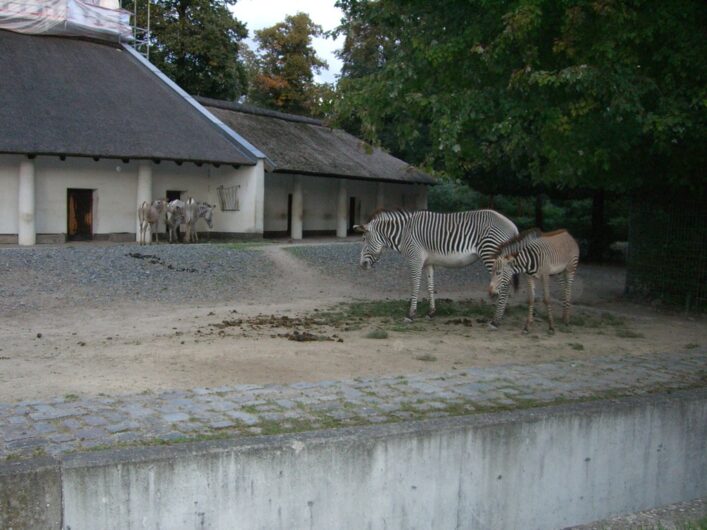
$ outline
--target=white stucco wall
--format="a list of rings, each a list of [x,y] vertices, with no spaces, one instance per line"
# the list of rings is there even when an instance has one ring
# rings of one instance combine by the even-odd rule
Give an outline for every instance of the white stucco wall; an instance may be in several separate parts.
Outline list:
[[[18,191],[19,181],[18,177],[20,162],[23,158],[19,156],[0,155],[0,234],[17,234],[18,230]]]
[[[96,162],[91,159],[69,159],[63,161],[53,157],[37,157],[35,161],[36,173],[35,198],[36,210],[36,231],[40,234],[67,233],[67,188],[93,189],[93,234],[126,233],[135,233],[135,228],[137,181],[137,164],[124,164],[119,161],[100,160]]]
[[[339,179],[322,177],[301,176],[303,192],[303,231],[336,230],[336,222],[338,186]],[[293,175],[265,173],[265,221],[264,231],[269,232],[278,232],[287,230],[288,194],[293,192],[294,184]],[[405,207],[411,209],[426,207],[427,190],[425,185],[383,183],[384,207],[389,208]],[[356,223],[364,223],[376,208],[378,183],[370,181],[344,179],[348,198],[355,197],[357,200]]]
[[[37,234],[65,234],[67,230],[67,188],[93,189],[93,234],[135,233],[136,218],[138,161],[123,163],[118,160],[98,160],[71,157],[63,161],[56,157],[38,157],[34,160],[36,173],[35,182],[36,230]],[[171,162],[152,163],[152,198],[166,197],[166,190],[181,190],[185,199],[190,196],[218,205],[217,186],[239,186],[240,211],[222,212],[218,206],[214,216],[214,230],[222,232],[249,233],[262,233],[263,172],[262,164],[235,169],[231,166],[216,167],[207,165],[199,166],[187,163],[180,166]],[[0,155],[0,234],[16,234],[18,230],[18,186],[20,162],[26,158],[20,156]],[[199,226],[200,231],[207,229],[204,224]]]

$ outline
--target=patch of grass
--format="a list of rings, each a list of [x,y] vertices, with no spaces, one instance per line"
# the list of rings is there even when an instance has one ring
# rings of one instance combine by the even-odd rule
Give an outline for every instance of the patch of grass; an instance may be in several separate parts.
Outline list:
[[[401,323],[395,324],[389,328],[390,330],[396,332],[401,333],[421,331],[425,328],[417,321],[410,323]]]
[[[64,400],[67,402],[73,402],[78,400],[79,398],[79,396],[75,394],[71,393],[64,395]]]
[[[438,360],[436,356],[429,354],[420,354],[422,355],[415,356],[414,359],[417,360],[425,362],[435,362]]]
[[[364,336],[369,339],[387,339],[389,335],[387,331],[380,329],[376,329],[369,332]]]
[[[616,331],[616,336],[620,337],[621,338],[644,338],[644,335],[642,334],[626,328],[618,328]]]
[[[621,317],[617,317],[605,312],[600,315],[585,313],[581,313],[571,316],[570,323],[572,326],[591,328],[600,328],[609,325],[613,326],[623,324],[623,321],[618,320]]]
[[[583,344],[579,343],[573,343],[568,343],[568,346],[577,351],[583,351],[584,349],[584,348]]]
[[[369,318],[373,317],[388,318],[396,318],[405,316],[409,308],[409,300],[402,300],[363,301],[341,305],[341,310],[351,317],[360,317]],[[489,317],[493,316],[494,308],[492,304],[486,304],[471,300],[463,301],[455,301],[447,299],[436,300],[436,312],[435,317],[449,317],[476,316]],[[419,319],[423,319],[428,311],[429,305],[427,301],[421,301],[418,305],[417,313]]]
[[[685,349],[689,350],[698,348],[700,345],[697,343],[689,343],[684,346]]]
[[[240,251],[259,250],[266,246],[270,245],[271,243],[267,241],[256,241],[248,241],[236,242],[224,243],[221,245],[229,249]]]

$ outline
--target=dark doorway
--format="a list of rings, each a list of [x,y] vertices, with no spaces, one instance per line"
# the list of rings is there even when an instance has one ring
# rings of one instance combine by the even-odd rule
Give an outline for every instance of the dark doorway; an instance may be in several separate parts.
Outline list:
[[[293,196],[292,194],[288,194],[288,200],[287,223],[287,237],[290,237],[292,232],[292,210]]]
[[[67,189],[67,239],[72,241],[83,240],[91,240],[93,235],[92,227],[93,207],[93,190],[89,189]]]
[[[167,190],[166,193],[166,198],[168,202],[170,202],[174,200],[180,200],[182,192],[177,190]]]
[[[166,190],[166,198],[168,203],[174,200],[181,200],[182,192],[178,190]],[[177,241],[181,241],[181,237],[180,228],[176,227],[176,233]]]
[[[348,232],[349,234],[353,233],[353,228],[356,223],[356,197],[350,197],[349,204],[349,211]]]

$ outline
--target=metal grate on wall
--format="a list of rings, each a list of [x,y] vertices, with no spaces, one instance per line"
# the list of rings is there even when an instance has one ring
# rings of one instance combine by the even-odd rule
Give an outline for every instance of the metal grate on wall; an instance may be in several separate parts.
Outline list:
[[[217,188],[217,192],[221,211],[239,211],[240,209],[238,193],[240,186],[233,186],[225,187],[222,185]]]

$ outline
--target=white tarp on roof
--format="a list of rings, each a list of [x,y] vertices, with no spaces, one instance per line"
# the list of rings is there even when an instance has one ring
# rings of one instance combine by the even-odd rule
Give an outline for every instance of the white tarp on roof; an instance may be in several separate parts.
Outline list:
[[[0,0],[0,28],[22,33],[84,36],[100,38],[131,38],[130,13],[120,8],[112,9],[104,6],[113,3],[102,0]]]

